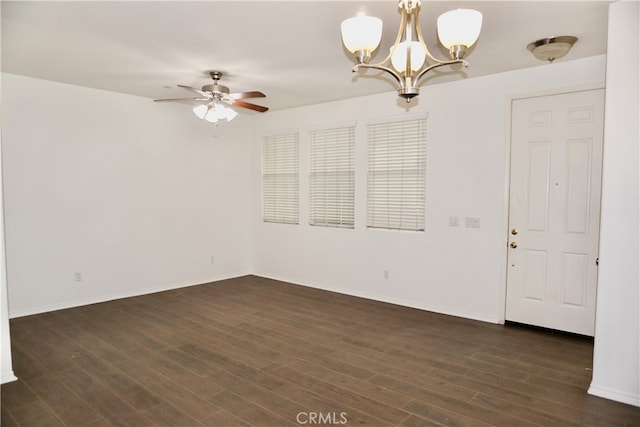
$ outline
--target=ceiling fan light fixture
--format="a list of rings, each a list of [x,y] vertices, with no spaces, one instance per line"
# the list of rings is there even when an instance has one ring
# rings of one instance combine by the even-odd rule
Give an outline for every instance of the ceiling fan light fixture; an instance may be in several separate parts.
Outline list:
[[[208,106],[204,104],[194,107],[193,110],[194,114],[200,119],[204,119],[207,114],[209,110]]]
[[[548,37],[537,40],[528,44],[527,48],[537,59],[551,63],[554,61],[567,55],[578,38],[573,36],[557,36],[555,37]]]
[[[232,109],[221,104],[216,104],[212,107],[204,106],[205,108],[209,108],[204,117],[205,120],[211,123],[216,123],[220,120],[225,120],[229,122],[235,118],[239,114]]]
[[[217,122],[219,118],[214,109],[209,109],[209,110],[205,116],[205,120],[210,123],[217,123]]]
[[[236,111],[231,108],[226,107],[226,120],[229,122],[235,118],[238,114]]]

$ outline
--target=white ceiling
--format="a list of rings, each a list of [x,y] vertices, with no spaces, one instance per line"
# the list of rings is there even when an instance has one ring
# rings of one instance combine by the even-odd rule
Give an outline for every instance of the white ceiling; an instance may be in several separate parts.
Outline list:
[[[340,22],[361,10],[384,19],[383,43],[374,59],[380,60],[395,36],[399,22],[396,1],[237,1],[224,1],[55,2],[1,1],[2,71],[22,75],[151,98],[189,97],[191,93],[175,86],[180,84],[198,87],[211,83],[208,71],[220,70],[226,73],[222,81],[232,92],[260,90],[268,96],[256,102],[275,110],[395,90],[389,79],[381,78],[371,70],[365,74],[350,72],[354,63],[341,45]],[[422,1],[421,22],[427,43],[435,55],[445,57],[437,46],[434,25],[439,13],[458,7],[472,7],[484,13],[483,29],[479,40],[467,58],[471,64],[470,68],[451,72],[439,72],[426,80],[427,84],[535,66],[551,66],[536,60],[526,48],[528,43],[539,38],[572,34],[580,39],[562,61],[606,53],[608,1]]]

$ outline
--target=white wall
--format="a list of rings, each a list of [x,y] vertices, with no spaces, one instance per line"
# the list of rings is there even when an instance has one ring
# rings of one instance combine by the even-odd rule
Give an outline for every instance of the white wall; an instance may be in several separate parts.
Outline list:
[[[253,267],[255,274],[340,292],[434,311],[492,322],[503,321],[506,266],[508,136],[505,131],[509,118],[509,98],[519,94],[575,87],[579,85],[604,85],[605,56],[568,61],[490,76],[423,87],[413,112],[426,112],[428,116],[426,231],[422,233],[392,232],[364,229],[365,209],[366,151],[363,126],[367,119],[407,114],[406,104],[399,102],[391,86],[389,93],[285,111],[277,111],[256,119],[253,133],[254,239]],[[356,176],[356,228],[352,230],[308,226],[307,130],[312,126],[357,121]],[[261,221],[261,138],[266,132],[298,128],[301,133],[301,225],[266,224]],[[464,228],[465,217],[480,218],[480,229]],[[460,216],[461,227],[449,227],[449,216]],[[384,279],[383,270],[389,271],[389,279]]]
[[[640,153],[639,110],[640,4],[636,1],[623,1],[611,5],[609,12],[609,31],[606,85],[607,85],[605,121],[600,256],[594,352],[593,378],[589,393],[640,406],[640,273],[639,269],[640,253],[639,243],[640,239]]]
[[[200,123],[185,104],[154,103],[148,99],[6,74],[2,74],[2,119],[9,313],[12,317],[243,275],[251,272],[250,247],[250,166],[246,131],[250,116],[238,117],[230,127]],[[75,273],[81,273],[81,281],[75,281]]]

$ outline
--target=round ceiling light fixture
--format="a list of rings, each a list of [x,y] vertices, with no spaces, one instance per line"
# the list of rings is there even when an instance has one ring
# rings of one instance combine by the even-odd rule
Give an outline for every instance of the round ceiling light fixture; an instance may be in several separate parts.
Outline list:
[[[549,61],[551,63],[557,59],[564,57],[570,50],[578,38],[573,36],[558,36],[554,37],[543,38],[530,43],[527,45],[527,49],[538,59],[545,61]]]

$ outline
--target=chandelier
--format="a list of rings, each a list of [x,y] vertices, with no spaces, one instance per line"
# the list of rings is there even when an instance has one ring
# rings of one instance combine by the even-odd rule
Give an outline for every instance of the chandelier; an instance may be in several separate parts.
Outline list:
[[[478,39],[482,23],[482,13],[471,9],[458,9],[447,12],[439,16],[437,22],[437,30],[440,43],[449,50],[450,60],[439,60],[430,53],[427,47],[421,30],[419,16],[421,0],[398,0],[398,8],[401,14],[401,21],[397,36],[386,58],[377,64],[369,64],[371,54],[380,44],[382,33],[382,20],[376,17],[359,14],[355,17],[347,19],[341,23],[342,39],[345,46],[354,56],[357,63],[351,71],[356,72],[359,68],[380,70],[390,74],[398,84],[398,94],[408,102],[419,93],[419,81],[426,73],[440,66],[457,64],[470,65],[463,59],[466,52]]]

